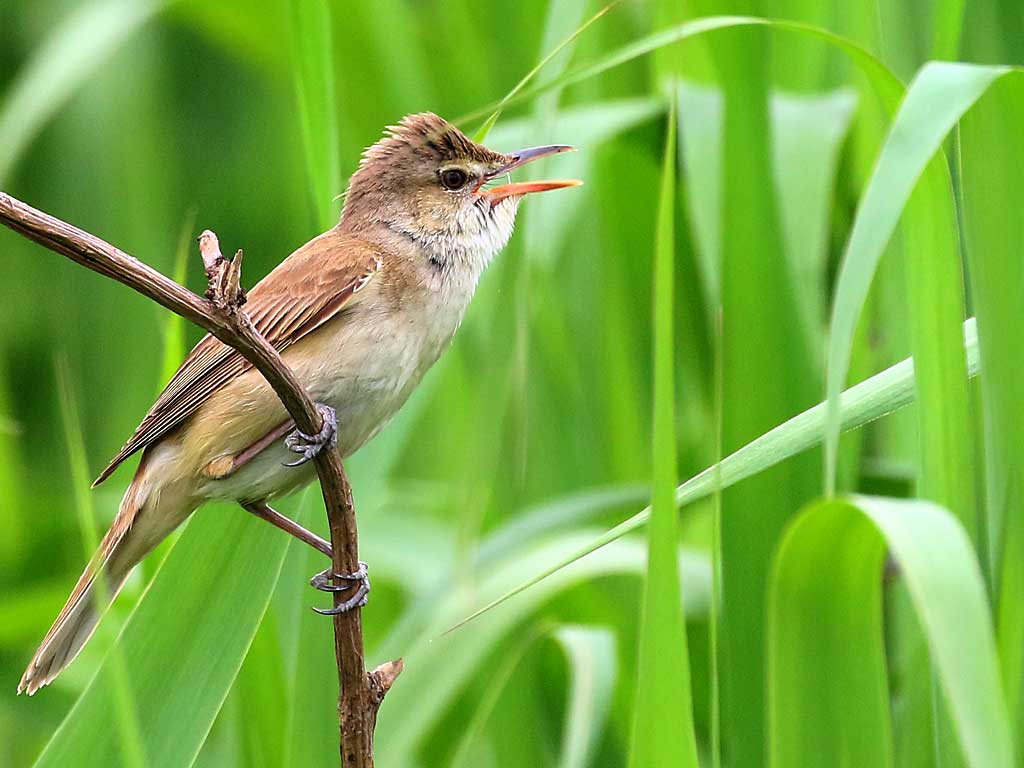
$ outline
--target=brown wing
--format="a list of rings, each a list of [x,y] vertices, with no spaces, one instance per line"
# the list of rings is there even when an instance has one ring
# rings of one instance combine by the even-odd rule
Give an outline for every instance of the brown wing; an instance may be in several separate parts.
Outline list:
[[[250,291],[245,307],[256,328],[280,352],[319,327],[346,306],[381,266],[379,253],[363,242],[332,230],[304,245],[279,265]],[[251,366],[243,357],[214,337],[206,335],[191,351],[132,436],[94,482],[93,487],[104,481],[129,456],[156,441],[193,414],[216,390]]]

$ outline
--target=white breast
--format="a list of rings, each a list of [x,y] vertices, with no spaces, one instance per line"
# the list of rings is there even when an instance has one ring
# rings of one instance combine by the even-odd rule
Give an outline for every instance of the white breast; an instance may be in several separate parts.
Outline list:
[[[338,445],[343,457],[349,456],[380,431],[396,413],[435,362],[448,347],[463,318],[484,269],[511,236],[516,204],[511,200],[496,207],[493,219],[455,231],[426,245],[435,258],[424,255],[417,288],[399,301],[388,300],[379,276],[369,280],[354,311],[331,322],[290,349],[285,358],[295,366],[295,373],[314,399],[334,407],[338,423]],[[261,452],[251,463],[232,476],[211,483],[202,492],[215,497],[272,497],[297,488],[314,478],[310,464],[298,470],[281,466],[293,457],[280,441]],[[314,345],[316,354],[303,353],[302,346]]]

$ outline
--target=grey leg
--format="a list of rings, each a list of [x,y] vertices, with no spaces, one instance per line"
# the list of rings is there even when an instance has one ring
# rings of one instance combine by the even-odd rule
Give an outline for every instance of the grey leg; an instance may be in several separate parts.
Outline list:
[[[275,511],[264,500],[241,505],[246,510],[316,549],[328,557],[332,557],[332,551],[330,543],[287,517]]]

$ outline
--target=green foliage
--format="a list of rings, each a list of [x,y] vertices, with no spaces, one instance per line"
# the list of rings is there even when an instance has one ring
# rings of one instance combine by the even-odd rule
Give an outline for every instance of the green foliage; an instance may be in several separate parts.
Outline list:
[[[677,555],[678,523],[673,492],[677,481],[674,394],[674,255],[676,108],[674,100],[668,115],[665,156],[656,227],[654,297],[654,354],[652,511],[648,532],[648,561],[639,631],[638,679],[629,762],[630,766],[663,765],[698,766],[698,760],[693,725],[689,660],[681,603]]]
[[[385,125],[423,109],[448,116],[498,150],[565,141],[581,150],[523,171],[523,177],[582,177],[587,186],[524,203],[516,236],[485,277],[456,341],[393,424],[349,462],[375,592],[364,614],[369,665],[402,655],[407,667],[381,709],[376,752],[380,766],[810,765],[1021,766],[1024,701],[1024,383],[1019,366],[1022,217],[1017,213],[1024,118],[1019,15],[998,0],[870,3],[543,0],[425,3],[306,0],[1,2],[0,153],[2,188],[78,224],[199,289],[193,235],[207,226],[247,253],[247,284],[337,217],[344,178]],[[0,617],[0,765],[308,766],[337,763],[336,679],[330,625],[308,609],[319,598],[304,585],[324,559],[233,507],[204,508],[129,581],[77,662],[33,700],[14,700],[16,680],[116,509],[129,469],[91,493],[86,484],[135,424],[199,332],[122,289],[0,231]],[[282,508],[323,534],[323,510],[314,488]]]
[[[17,159],[44,125],[53,117],[75,91],[131,35],[167,3],[156,0],[109,0],[82,6],[57,24],[9,85],[0,112],[0,179],[6,180]]]
[[[893,765],[885,658],[882,602],[886,551],[907,583],[913,607],[923,626],[968,766],[1009,766],[1013,764],[1008,721],[999,678],[993,630],[982,579],[972,546],[961,525],[948,511],[928,502],[865,497],[847,501],[828,501],[812,504],[790,527],[780,545],[772,581],[769,623],[769,686],[771,725],[770,763],[774,766]]]
[[[985,351],[986,375],[982,381],[986,469],[985,475],[984,560],[990,563],[991,583],[998,602],[997,625],[1003,677],[1018,754],[1022,751],[1021,735],[1024,724],[1024,530],[1020,511],[1024,508],[1024,478],[1012,468],[1022,466],[1024,451],[1019,429],[1024,426],[1024,379],[1019,365],[1013,365],[1015,334],[1001,332],[1015,321],[1024,280],[1024,271],[1013,245],[1024,232],[1024,223],[1011,207],[1000,204],[1016,194],[1020,181],[1014,170],[1023,159],[1021,145],[1011,137],[1024,116],[1024,92],[1019,76],[998,82],[963,122],[960,135],[963,209],[970,267],[971,291],[976,303],[980,341]]]
[[[571,53],[571,47],[575,41],[583,32],[612,8],[614,3],[603,8],[557,45],[528,72],[516,84],[498,104],[493,112],[473,135],[473,140],[481,143],[485,141],[500,117],[504,106],[535,78],[538,73],[563,53]],[[564,16],[572,20],[572,13],[566,13],[568,3],[552,2],[549,12],[548,30],[564,24]],[[582,3],[572,3],[582,10]],[[563,59],[567,64],[568,58],[563,55]]]
[[[254,519],[222,509],[194,520],[180,537],[116,642],[136,703],[148,765],[180,766],[194,760],[236,677],[268,603],[288,541],[276,536],[270,526],[257,526]],[[109,728],[110,702],[115,699],[120,672],[110,654],[40,758],[37,766],[63,765],[71,761],[81,764],[117,765],[122,750],[117,730]]]
[[[325,0],[297,0],[290,4],[292,11],[290,30],[294,79],[299,118],[299,125],[304,147],[316,228],[321,231],[332,226],[337,219],[340,176],[338,149],[338,120],[335,99],[333,47],[329,7]]]
[[[61,412],[71,474],[76,488],[75,503],[86,562],[91,562],[100,540],[96,527],[94,508],[88,489],[89,477],[76,396],[72,379],[66,360],[59,358],[56,366]],[[126,672],[122,648],[116,644],[110,651],[108,656],[111,672],[117,729],[119,738],[119,757],[128,767],[141,768],[146,763],[134,698]],[[95,575],[100,607],[105,603],[104,595],[108,588],[103,575],[102,570]],[[113,635],[110,622],[105,622],[101,631],[107,635],[107,643],[111,642]]]
[[[752,477],[762,471],[823,442],[826,435],[827,403],[820,403],[778,426],[692,477],[676,489],[676,503],[680,507],[696,502],[715,492]],[[881,417],[895,412],[913,402],[915,391],[913,361],[908,359],[899,363],[842,393],[840,404],[841,430],[847,430],[859,428]],[[565,560],[545,571],[539,572],[461,622],[468,623],[492,608],[537,584],[560,569],[645,526],[652,512],[649,506],[588,543]],[[979,355],[975,320],[965,322],[964,330],[969,371],[973,376],[978,371]]]

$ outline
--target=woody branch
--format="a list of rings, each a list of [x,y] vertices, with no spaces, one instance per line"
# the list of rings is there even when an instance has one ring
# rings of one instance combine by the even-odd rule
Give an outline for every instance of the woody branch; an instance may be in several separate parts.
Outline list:
[[[205,299],[103,240],[0,192],[0,223],[40,245],[127,286],[198,325],[240,353],[265,377],[301,432],[317,435],[324,426],[319,411],[279,354],[254,327],[244,310],[245,294],[240,285],[242,254],[239,250],[232,259],[223,258],[216,235],[207,229],[198,239],[209,284]],[[335,649],[339,680],[339,719],[342,765],[348,768],[370,768],[373,764],[373,732],[380,703],[401,671],[402,660],[388,662],[367,674],[366,669],[360,609],[334,615]],[[354,573],[358,568],[358,536],[351,490],[337,449],[321,451],[314,459],[328,516],[332,548],[332,568],[335,573]],[[336,606],[344,596],[335,592]]]

